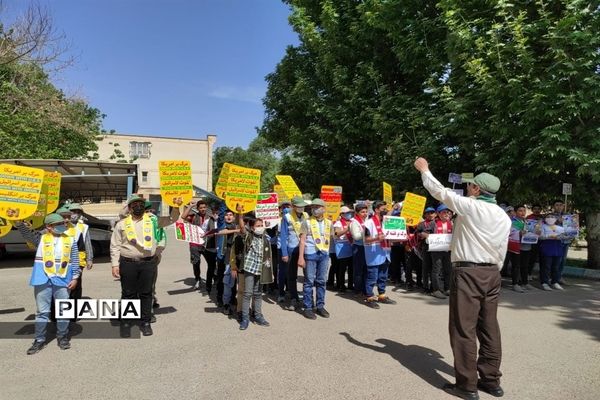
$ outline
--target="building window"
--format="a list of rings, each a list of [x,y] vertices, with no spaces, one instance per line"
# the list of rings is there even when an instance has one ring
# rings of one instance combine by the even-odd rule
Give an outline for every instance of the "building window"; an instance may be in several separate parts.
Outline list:
[[[148,172],[146,171],[142,171],[142,183],[147,183],[148,181]]]
[[[130,157],[133,158],[150,158],[150,149],[151,143],[149,142],[137,142],[133,141],[131,142],[130,143]]]

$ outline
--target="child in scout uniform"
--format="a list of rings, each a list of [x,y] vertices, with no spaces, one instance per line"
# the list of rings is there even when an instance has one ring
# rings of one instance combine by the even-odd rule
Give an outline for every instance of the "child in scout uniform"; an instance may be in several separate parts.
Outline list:
[[[321,199],[317,198],[312,201],[312,216],[301,224],[298,266],[304,269],[303,303],[304,307],[303,315],[309,319],[316,319],[316,315],[313,311],[313,287],[316,287],[316,300],[317,314],[327,319],[330,315],[325,308],[325,299],[327,272],[329,265],[329,251],[331,243],[334,241],[334,232],[332,222],[324,217],[325,209],[325,202]]]
[[[81,205],[77,203],[71,203],[61,208],[56,212],[68,220],[67,225],[67,234],[78,240],[80,236],[83,238],[84,248],[80,248],[79,254],[80,268],[82,269],[81,274],[78,279],[77,287],[70,292],[70,299],[81,299],[82,295],[82,277],[84,268],[91,269],[93,266],[93,260],[94,256],[89,227],[83,220],[83,209]]]
[[[299,298],[297,290],[298,261],[299,255],[299,237],[301,224],[308,219],[308,215],[305,211],[305,207],[309,204],[300,196],[295,196],[292,200],[292,211],[283,215],[281,223],[280,237],[281,255],[282,262],[287,264],[287,283],[290,299],[290,303],[287,308],[289,311],[300,311],[300,307]]]
[[[30,285],[34,287],[34,294],[36,302],[35,339],[27,354],[31,355],[40,351],[46,345],[46,331],[51,312],[51,306],[54,299],[69,299],[69,291],[76,287],[78,278],[81,272],[79,257],[79,248],[84,246],[81,236],[77,239],[66,234],[68,228],[63,217],[54,213],[45,217],[44,221],[46,229],[42,232],[32,232],[21,222],[15,224],[26,240],[37,246],[37,250],[30,281]],[[57,337],[58,345],[62,350],[70,349],[70,340],[68,336],[69,319],[58,319],[57,324]]]
[[[244,330],[248,329],[250,318],[250,302],[253,301],[254,319],[255,323],[261,326],[269,326],[269,324],[262,314],[262,294],[261,285],[269,284],[273,282],[271,250],[270,242],[268,237],[265,233],[264,223],[262,219],[254,219],[249,222],[250,230],[246,229],[243,217],[240,207],[237,208],[240,236],[243,240],[243,249],[242,254],[232,255],[231,260],[231,274],[233,279],[236,279],[238,271],[243,271],[243,278],[240,277],[239,291],[243,290],[242,313],[242,317],[239,329]],[[234,245],[234,251],[240,247]]]

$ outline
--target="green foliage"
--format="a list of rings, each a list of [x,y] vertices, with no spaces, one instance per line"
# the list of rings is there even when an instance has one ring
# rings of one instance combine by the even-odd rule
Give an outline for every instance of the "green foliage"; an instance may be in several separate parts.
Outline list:
[[[393,184],[395,196],[401,190],[417,190],[421,181],[411,165],[417,154],[429,159],[434,173],[444,182],[449,172],[493,172],[504,181],[500,196],[508,202],[544,201],[560,195],[561,182],[573,182],[575,207],[587,211],[600,211],[600,34],[600,9],[589,1],[573,0],[527,1],[419,0],[287,0],[293,11],[289,21],[300,37],[300,45],[288,48],[284,57],[267,79],[266,117],[258,134],[282,153],[281,172],[293,175],[303,190],[317,192],[320,184],[343,184],[346,199],[381,197],[381,180]]]
[[[258,137],[250,143],[248,149],[244,149],[240,147],[217,147],[213,153],[213,188],[216,184],[223,165],[226,162],[235,164],[240,166],[259,169],[261,170],[261,192],[271,192],[275,183],[275,175],[279,173],[279,161],[275,154],[275,152],[268,147],[264,138]]]

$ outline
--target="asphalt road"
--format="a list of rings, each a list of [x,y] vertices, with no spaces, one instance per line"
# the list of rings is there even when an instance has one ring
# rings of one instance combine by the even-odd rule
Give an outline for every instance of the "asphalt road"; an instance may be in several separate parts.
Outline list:
[[[440,399],[453,398],[439,389],[446,381],[453,381],[453,360],[447,332],[448,303],[419,293],[393,289],[389,295],[399,303],[374,310],[353,299],[328,291],[326,301],[332,318],[311,321],[294,312],[285,311],[270,298],[263,302],[263,310],[272,327],[265,328],[252,324],[247,331],[239,331],[237,322],[221,314],[206,293],[190,290],[192,272],[186,245],[171,238],[159,270],[158,293],[160,304],[153,336],[127,340],[73,338],[71,350],[61,351],[54,341],[37,355],[25,355],[32,339],[4,338],[0,340],[0,399],[56,399],[62,397],[93,399]],[[502,384],[508,399],[599,399],[600,392],[600,282],[573,280],[564,292],[544,292],[540,290],[522,294],[503,289],[499,314],[503,342]],[[30,268],[13,266],[27,264],[25,259],[0,262],[0,331],[6,337],[11,323],[30,324],[35,308],[32,288],[28,286]],[[93,298],[119,298],[121,286],[111,278],[108,258],[98,260],[93,270],[84,272],[84,295]],[[492,397],[481,393],[483,399]]]

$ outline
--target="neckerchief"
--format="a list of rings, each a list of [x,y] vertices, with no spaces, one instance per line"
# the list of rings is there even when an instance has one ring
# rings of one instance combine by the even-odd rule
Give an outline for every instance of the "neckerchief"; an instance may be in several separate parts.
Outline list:
[[[436,221],[436,233],[439,234],[443,234],[443,226],[444,222],[440,221],[442,220],[438,219]],[[445,233],[451,234],[452,232],[452,223],[451,221],[447,221],[445,222],[447,225],[447,232]]]
[[[372,218],[373,221],[377,231],[377,235],[383,234],[382,226],[378,216],[376,215],[375,214]],[[384,241],[379,241],[382,248],[388,248],[390,247],[389,244],[387,240],[382,240]]]
[[[342,229],[346,229],[348,227],[349,223],[345,218],[341,217],[340,220],[339,220],[342,226]],[[348,239],[348,242],[352,243],[353,239],[351,233],[349,232],[345,234],[346,238],[347,241]]]
[[[297,235],[299,236],[301,232],[300,233],[301,224],[302,220],[298,218],[296,213],[295,211],[288,214],[291,220],[292,226]],[[302,219],[307,219],[309,215],[305,212],[304,211],[302,214]]]
[[[490,196],[482,194],[478,196],[477,195],[476,199],[484,201],[488,203],[494,204],[498,204],[497,203],[495,196]]]
[[[331,236],[331,224],[329,220],[323,219],[322,221],[324,225],[324,232],[322,233],[319,228],[318,220],[312,216],[309,220],[311,230],[311,234],[314,240],[316,246],[320,251],[327,252],[329,251],[329,240]]]
[[[55,254],[55,242],[54,244],[55,236],[51,233],[45,233],[42,237],[42,257],[44,265],[44,271],[49,277],[54,276],[58,276],[62,278],[66,276],[70,259],[72,245],[74,240],[73,237],[62,235],[59,238],[59,246],[61,247],[62,251],[60,263],[57,270],[57,266]]]
[[[152,245],[153,223],[151,218],[146,212],[143,216],[143,246],[142,246],[144,250],[152,250]],[[133,221],[131,214],[125,219],[124,224],[124,228],[127,238],[132,244],[137,245],[139,241],[138,240]]]

